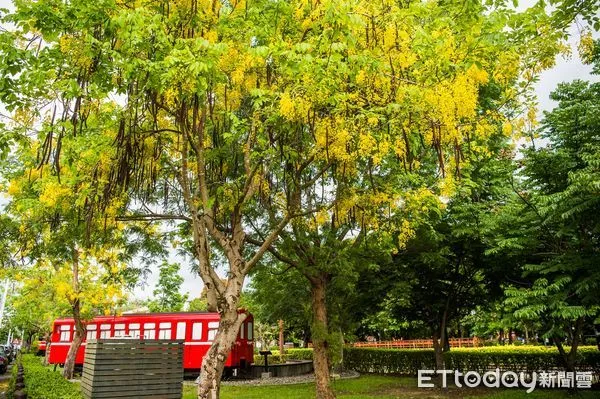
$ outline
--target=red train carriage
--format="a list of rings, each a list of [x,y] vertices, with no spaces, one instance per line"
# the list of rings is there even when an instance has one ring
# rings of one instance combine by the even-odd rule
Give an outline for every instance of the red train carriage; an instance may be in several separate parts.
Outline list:
[[[203,357],[207,352],[217,332],[220,317],[218,313],[202,312],[179,313],[157,313],[135,314],[119,316],[98,316],[86,324],[87,330],[87,335],[76,357],[76,364],[83,364],[86,340],[93,339],[116,338],[169,339],[184,340],[184,370],[199,370]],[[242,325],[235,344],[224,365],[229,368],[243,368],[253,363],[253,317],[249,312],[246,319]],[[74,320],[70,318],[55,320],[53,327],[49,357],[49,364],[64,364],[74,333]]]

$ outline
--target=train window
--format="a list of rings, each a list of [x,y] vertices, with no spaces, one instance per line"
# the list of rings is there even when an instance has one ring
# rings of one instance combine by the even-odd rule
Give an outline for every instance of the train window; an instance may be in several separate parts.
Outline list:
[[[125,324],[119,323],[120,324],[115,324],[114,338],[115,337],[124,337],[125,335]]]
[[[208,341],[213,341],[215,337],[219,326],[219,322],[209,322],[208,325]]]
[[[145,329],[144,332],[144,339],[155,339],[155,330],[153,329]]]
[[[186,322],[178,322],[177,324],[177,328],[176,339],[181,340],[185,340],[186,328]]]
[[[246,324],[244,323],[242,323],[240,329],[240,339],[245,339],[245,330]]]
[[[61,326],[60,327],[60,341],[66,342],[71,341],[71,326],[69,325],[63,325]]]
[[[130,323],[129,326],[129,336],[132,338],[140,338],[140,324],[138,323]]]
[[[95,324],[88,324],[87,327],[86,340],[96,339],[97,337],[97,325]]]
[[[247,337],[248,340],[252,340],[253,338],[253,322],[248,322],[247,325],[248,330]]]
[[[200,322],[196,322],[198,323],[193,323],[192,334],[192,340],[201,340],[202,338],[202,323]]]
[[[100,339],[110,338],[110,331],[111,325],[109,324],[101,324],[100,327]]]
[[[160,323],[159,326],[159,335],[158,339],[171,339],[171,323]]]
[[[162,329],[160,330],[159,331],[159,335],[158,339],[171,339],[171,330],[169,329]]]
[[[154,323],[144,323],[144,339],[155,339],[156,337],[156,333],[155,328],[156,324]]]

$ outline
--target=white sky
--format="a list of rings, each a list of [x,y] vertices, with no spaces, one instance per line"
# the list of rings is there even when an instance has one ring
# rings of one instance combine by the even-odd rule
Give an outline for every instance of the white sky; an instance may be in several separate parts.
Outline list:
[[[568,59],[558,58],[555,67],[541,74],[539,82],[535,86],[535,90],[538,97],[540,112],[544,110],[551,110],[555,105],[553,101],[549,99],[549,95],[559,82],[571,81],[575,79],[582,79],[594,81],[600,81],[600,76],[592,76],[590,73],[591,67],[582,64],[577,52],[577,44],[579,37],[577,26],[573,26],[571,30],[572,35],[570,42],[573,52],[572,57]],[[182,287],[182,291],[188,294],[190,299],[199,296],[202,288],[202,282],[200,278],[190,270],[190,261],[179,257],[172,251],[169,261],[176,262],[181,264],[181,275],[185,280]],[[134,292],[134,297],[145,299],[151,297],[154,286],[158,278],[158,273],[156,269],[148,279],[145,287],[137,288]],[[10,0],[0,0],[0,8],[7,8],[11,9],[12,5]],[[521,1],[519,9],[534,3],[534,0]],[[3,203],[6,203],[6,199],[0,193],[0,210]],[[598,38],[598,32],[593,37]],[[2,104],[0,104],[0,110],[2,110]]]

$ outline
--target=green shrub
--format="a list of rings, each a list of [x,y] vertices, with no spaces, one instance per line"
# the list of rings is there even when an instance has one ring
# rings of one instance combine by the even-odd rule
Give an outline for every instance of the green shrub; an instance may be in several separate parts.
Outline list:
[[[281,363],[281,359],[278,353],[277,354],[269,355],[268,360],[269,364],[277,364]],[[264,356],[262,355],[254,355],[254,364],[257,365],[264,365]]]
[[[295,348],[285,350],[285,354],[284,356],[285,360],[312,360],[313,348]],[[278,350],[272,350],[272,355],[269,355],[269,364],[273,364],[282,363],[280,354]],[[259,365],[264,365],[264,356],[259,354],[254,354],[254,364]]]
[[[540,371],[557,369],[563,366],[562,360],[556,348],[550,347],[520,346],[522,347],[507,346],[492,348],[458,348],[444,354],[445,363],[447,369],[483,371],[498,368],[502,370],[523,371]],[[578,352],[577,364],[579,369],[597,371],[600,367],[600,354],[596,348],[590,347],[579,347]]]
[[[384,374],[405,374],[416,375],[418,369],[435,369],[435,359],[433,350],[427,349],[390,349],[368,348],[344,348],[344,368],[351,369],[361,372]]]
[[[532,346],[499,346],[494,347],[464,348],[456,348],[444,354],[445,368],[450,370],[473,371],[484,371],[499,368],[506,371],[540,371],[558,369],[562,368],[562,362],[556,348]],[[345,348],[344,359],[344,367],[361,372],[388,374],[404,374],[415,375],[419,369],[435,369],[435,357],[432,349],[386,349],[364,348]],[[579,347],[578,352],[577,369],[600,373],[600,352],[594,347]]]
[[[25,389],[29,399],[83,399],[79,386],[64,379],[58,371],[53,371],[52,368],[43,366],[39,357],[28,354],[22,356],[22,363],[24,367],[24,377]]]
[[[296,348],[294,349],[290,349],[286,350],[286,354],[285,355],[287,359],[296,360],[312,360],[313,358],[313,349],[311,348]]]
[[[6,393],[6,397],[10,399],[11,398],[13,397],[13,394],[15,390],[16,378],[17,373],[18,369],[17,365],[18,363],[18,358],[14,361],[13,366],[11,370],[11,379],[10,379],[8,388]]]

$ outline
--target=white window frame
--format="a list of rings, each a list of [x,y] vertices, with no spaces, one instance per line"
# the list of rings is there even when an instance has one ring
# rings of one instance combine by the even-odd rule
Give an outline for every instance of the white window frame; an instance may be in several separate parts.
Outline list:
[[[214,341],[215,336],[216,338],[217,331],[219,327],[219,322],[209,322],[208,325],[208,341],[210,342]]]
[[[111,325],[109,324],[101,324],[100,327],[100,339],[104,339],[112,337],[111,336]]]
[[[156,339],[156,323],[144,323],[144,333],[143,338],[146,339]]]
[[[185,322],[179,322],[177,323],[176,332],[176,339],[179,340],[185,340],[186,338],[186,331],[187,323]]]
[[[161,322],[159,324],[158,339],[171,339],[172,331],[172,324],[169,322]]]
[[[71,330],[71,326],[69,325],[61,325],[59,330],[60,332],[60,341],[63,342],[70,342],[72,339]]]
[[[86,342],[87,340],[96,339],[97,337],[97,324],[90,324],[86,326]]]
[[[166,339],[170,340],[171,338],[171,330],[170,328],[168,329],[160,329],[158,339]]]
[[[131,323],[130,322],[128,331],[129,331],[128,335],[132,338],[140,338],[140,323]]]
[[[247,340],[251,341],[252,339],[253,341],[253,322],[251,321],[250,320],[247,324],[248,331],[247,336]]]
[[[114,337],[117,338],[125,337],[126,326],[125,323],[118,323],[114,325]]]
[[[194,322],[192,325],[192,334],[191,339],[197,341],[201,340],[202,339],[203,327],[203,323],[201,322]]]
[[[159,323],[158,326],[158,339],[171,339],[171,323]]]

